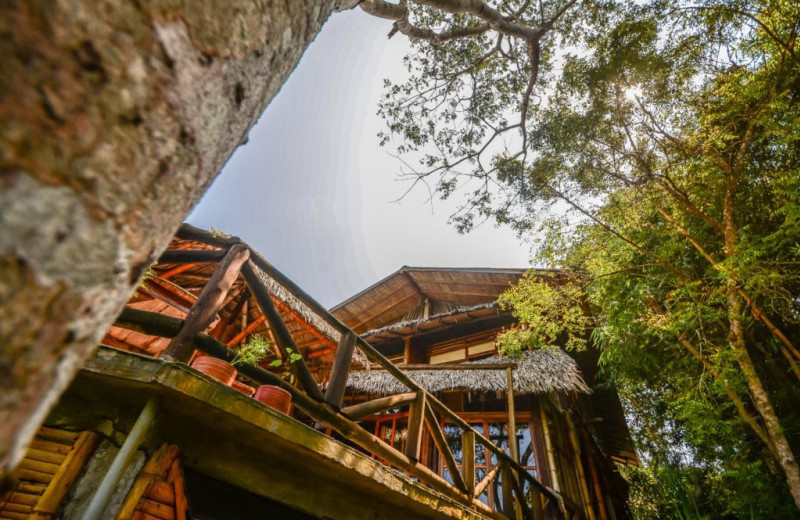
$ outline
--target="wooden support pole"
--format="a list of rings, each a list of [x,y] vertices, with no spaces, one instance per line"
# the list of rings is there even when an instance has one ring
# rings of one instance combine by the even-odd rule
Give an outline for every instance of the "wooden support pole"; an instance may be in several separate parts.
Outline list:
[[[499,462],[500,466],[501,478],[502,511],[505,516],[509,518],[515,518],[516,515],[514,506],[513,491],[513,475],[510,467],[506,461]]]
[[[462,477],[456,461],[437,418],[429,404],[425,409],[425,419],[435,445],[442,456],[445,465],[453,480],[455,486],[471,496],[474,494],[469,492],[469,488],[465,481]]]
[[[410,460],[419,461],[422,444],[422,432],[424,420],[424,413],[426,406],[426,396],[425,392],[418,392],[415,398],[410,404],[407,429],[407,434],[405,450],[405,454]]]
[[[466,485],[467,491],[470,495],[474,495],[475,487],[475,457],[476,453],[475,434],[474,430],[466,430],[462,432],[462,477]]]
[[[355,345],[355,333],[348,333],[342,335],[337,349],[335,355],[326,392],[325,398],[328,403],[336,409],[340,408],[343,400]]]
[[[388,409],[395,408],[403,404],[413,401],[416,397],[416,393],[403,393],[376,399],[347,407],[341,410],[342,413],[355,420],[381,412]]]
[[[190,310],[178,335],[173,338],[166,350],[163,357],[167,359],[185,362],[190,358],[194,350],[192,340],[196,334],[205,330],[211,323],[224,302],[228,292],[236,279],[242,266],[249,257],[249,250],[244,245],[236,245],[231,247],[219,265]]]
[[[516,426],[515,409],[513,383],[513,370],[510,366],[506,368],[507,390],[508,424],[508,440],[510,448],[511,457],[515,462],[519,462],[519,447],[516,434]]]
[[[523,487],[519,478],[512,477],[512,485],[517,505],[516,510],[518,519],[523,519],[530,520],[534,519],[535,515],[529,506],[527,502]],[[538,498],[538,490],[536,495]]]
[[[270,294],[262,281],[257,274],[251,261],[242,265],[242,273],[249,288],[266,319],[275,337],[278,346],[284,359],[290,360],[289,349],[299,354],[296,344],[273,302]],[[307,394],[317,401],[324,401],[324,397],[303,359],[290,364],[296,377]]]

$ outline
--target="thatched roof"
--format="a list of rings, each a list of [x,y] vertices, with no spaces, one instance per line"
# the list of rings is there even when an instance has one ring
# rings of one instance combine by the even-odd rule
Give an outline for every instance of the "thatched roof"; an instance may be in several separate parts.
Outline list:
[[[395,323],[414,319],[422,316],[413,316],[415,309],[421,308],[425,301],[429,302],[431,315],[449,311],[446,307],[467,307],[494,302],[500,294],[514,284],[525,273],[525,269],[475,268],[437,268],[404,266],[399,270],[332,308],[331,313],[359,334]]]
[[[540,349],[524,354],[514,372],[514,392],[519,395],[564,392],[591,393],[590,388],[586,385],[574,360],[560,349]],[[475,391],[503,391],[507,390],[505,370],[411,370],[406,373],[430,393],[456,389]],[[406,392],[410,390],[384,370],[364,370],[351,372],[348,381],[348,388],[369,394],[388,395]],[[497,363],[508,362],[508,358],[495,356],[470,363]]]

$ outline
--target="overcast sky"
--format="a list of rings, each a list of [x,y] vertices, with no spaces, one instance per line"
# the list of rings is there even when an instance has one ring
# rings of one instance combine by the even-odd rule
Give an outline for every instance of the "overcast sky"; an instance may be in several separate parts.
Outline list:
[[[439,201],[427,205],[428,192],[417,190],[397,204],[408,184],[397,179],[401,164],[387,153],[393,150],[379,147],[376,133],[384,127],[381,119],[375,116],[384,78],[403,78],[401,59],[408,45],[401,35],[387,40],[390,24],[356,10],[332,16],[309,48],[297,67],[252,131],[247,144],[239,148],[187,220],[198,227],[217,229],[241,237],[322,304],[331,307],[404,265],[423,266],[528,267],[528,248],[509,231],[487,224],[467,235],[460,235],[446,221],[454,207]]]

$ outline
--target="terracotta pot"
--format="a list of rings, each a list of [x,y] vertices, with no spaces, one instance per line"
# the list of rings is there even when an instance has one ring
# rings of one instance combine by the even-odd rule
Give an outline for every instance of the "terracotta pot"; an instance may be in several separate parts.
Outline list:
[[[222,360],[209,356],[203,356],[195,358],[191,365],[195,369],[221,382],[226,385],[231,386],[233,383],[237,374],[237,370],[230,364]]]
[[[255,388],[235,380],[234,380],[231,386],[235,389],[248,396],[251,397],[255,394]]]
[[[255,393],[254,398],[266,405],[276,410],[288,415],[291,409],[291,394],[287,391],[279,387],[268,385],[260,385]]]

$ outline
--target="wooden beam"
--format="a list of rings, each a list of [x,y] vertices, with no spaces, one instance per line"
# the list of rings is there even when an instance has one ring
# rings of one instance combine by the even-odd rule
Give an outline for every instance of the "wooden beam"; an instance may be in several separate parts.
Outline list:
[[[67,455],[58,468],[51,481],[33,509],[32,519],[50,519],[57,512],[70,489],[93,454],[101,439],[99,435],[93,432],[84,431],[79,436]]]
[[[158,258],[158,263],[165,264],[207,263],[211,263],[220,262],[224,257],[226,253],[226,249],[204,250],[190,250],[167,250]]]
[[[410,460],[419,461],[422,445],[422,432],[424,421],[424,412],[427,407],[426,402],[426,396],[425,392],[418,392],[415,398],[411,403],[409,409],[405,450],[405,454]]]
[[[373,400],[343,408],[341,412],[353,420],[357,420],[363,417],[369,416],[389,409],[395,408],[409,402],[413,401],[416,397],[416,393],[402,393]]]
[[[192,340],[194,336],[208,327],[223,304],[226,296],[238,275],[242,266],[249,257],[249,249],[242,245],[236,245],[231,247],[226,255],[219,265],[190,310],[178,335],[173,338],[166,350],[163,357],[167,359],[185,362],[190,358],[194,350]]]
[[[495,465],[475,487],[474,492],[474,496],[477,497],[481,495],[486,489],[490,484],[500,470],[500,465]]]
[[[355,333],[348,333],[342,335],[337,349],[335,355],[326,392],[325,399],[328,403],[336,409],[340,408],[343,400],[355,345]]]
[[[455,363],[444,363],[442,364],[423,364],[401,365],[397,365],[397,368],[404,371],[409,370],[465,370],[469,371],[474,370],[482,371],[491,370],[497,370],[497,371],[516,368],[517,363],[465,363],[461,364]],[[377,367],[376,370],[382,369],[382,367]]]
[[[284,359],[290,360],[289,349],[299,354],[299,350],[287,327],[274,304],[270,294],[256,272],[251,262],[247,262],[242,267],[242,273],[249,288],[266,319],[275,337],[279,349]],[[324,397],[303,358],[291,364],[292,369],[301,385],[308,395],[318,401],[324,401]]]
[[[475,485],[475,457],[476,453],[475,434],[474,430],[466,430],[462,432],[462,477],[466,485],[467,491],[470,495],[474,495]]]
[[[144,286],[140,288],[141,292],[150,296],[155,299],[159,300],[183,312],[188,314],[196,300],[192,300],[184,296],[176,294],[159,284],[157,279],[151,279],[144,280]]]
[[[425,420],[430,432],[435,445],[440,453],[449,472],[453,480],[454,485],[459,489],[472,496],[472,493],[469,493],[468,486],[462,477],[459,469],[437,417],[429,405],[425,407]]]
[[[261,324],[265,322],[266,318],[262,314],[262,316],[255,320],[242,331],[229,341],[227,344],[229,348],[236,346],[240,342],[250,334],[254,332]]]
[[[167,280],[175,276],[191,269],[195,267],[195,264],[183,264],[161,273],[160,278]]]

